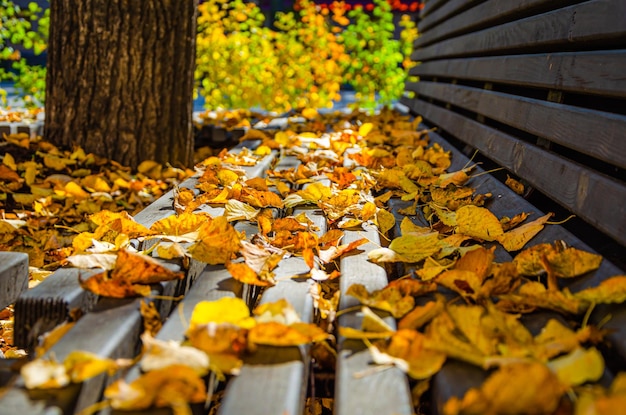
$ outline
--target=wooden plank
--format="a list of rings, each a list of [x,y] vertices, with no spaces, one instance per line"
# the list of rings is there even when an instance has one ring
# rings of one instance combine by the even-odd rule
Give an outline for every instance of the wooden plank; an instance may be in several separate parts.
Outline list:
[[[58,325],[69,319],[71,310],[79,309],[83,314],[92,309],[97,302],[97,296],[83,289],[79,284],[78,277],[85,279],[97,273],[99,271],[74,269],[58,269],[36,286],[22,294],[16,301],[14,311],[14,342],[17,347],[32,350],[36,346],[38,337]]]
[[[428,18],[438,10],[442,7],[444,7],[449,0],[429,0],[431,1],[426,1],[419,17],[423,20]],[[438,17],[437,20],[441,20]]]
[[[407,376],[399,369],[395,367],[374,373],[371,371],[364,376],[357,376],[372,369],[370,353],[360,341],[351,341],[339,336],[335,388],[335,402],[334,413],[340,415],[363,414],[404,414],[408,415],[413,413]],[[372,241],[359,247],[359,253],[342,257],[340,261],[341,276],[340,281],[340,289],[343,294],[353,283],[361,283],[370,291],[383,288],[388,282],[386,271],[380,266],[368,261],[367,252],[379,247],[378,229],[372,225],[364,225],[364,231],[346,231],[343,243],[349,243],[364,237]],[[338,316],[338,326],[360,328],[362,316],[360,312],[350,311]],[[353,308],[361,304],[354,297],[342,295],[339,306],[340,311]],[[391,318],[386,318],[387,323],[394,327],[396,322]]]
[[[0,310],[11,304],[15,303],[21,293],[25,291],[28,287],[29,270],[28,272],[29,260],[28,254],[20,252],[0,252]]]
[[[217,414],[281,414],[285,413],[294,414],[303,413],[309,370],[309,347],[276,347],[262,346],[245,361],[240,374],[229,381]],[[309,293],[311,285],[310,280],[294,279],[293,277],[309,273],[309,268],[302,257],[292,257],[282,260],[275,270],[277,285],[264,289],[259,304],[271,303],[284,298],[293,306],[303,322],[309,323],[313,321],[313,309],[312,298]],[[316,233],[321,236],[326,232],[326,218],[314,208],[301,207],[293,210],[295,215],[305,212],[319,229]],[[283,167],[290,165],[289,157],[284,160]],[[262,388],[257,387],[261,382],[265,386]]]
[[[455,113],[423,101],[411,101],[410,105],[413,111],[420,114],[426,119],[482,152],[488,157],[517,175],[526,179],[533,186],[622,244],[626,246],[626,207],[623,203],[626,198],[626,189],[624,185],[577,164],[555,156],[545,150],[520,141],[506,134]]]
[[[499,24],[516,19],[524,18],[538,11],[545,11],[547,7],[553,10],[566,5],[571,2],[567,0],[554,0],[547,2],[544,0],[522,0],[515,2],[504,2],[497,0],[490,0],[479,4],[472,8],[461,13],[456,13],[449,15],[444,24],[441,24],[433,26],[428,19],[424,19],[419,23],[420,35],[414,45],[416,48],[423,47],[436,41],[462,33],[466,33],[486,26]]]
[[[452,57],[500,53],[514,50],[519,53],[541,49],[557,52],[558,48],[578,43],[603,41],[624,43],[626,28],[623,17],[626,13],[626,3],[620,0],[591,0],[586,2],[543,14],[504,24],[440,42],[425,48],[416,50],[411,57],[413,61],[422,61]]]
[[[414,76],[427,77],[438,77],[473,80],[552,89],[611,97],[626,97],[626,80],[623,69],[626,65],[626,50],[617,50],[613,51],[571,52],[548,54],[517,55],[463,59],[452,59],[424,62],[411,69],[410,74]]]
[[[481,89],[458,85],[422,81],[407,85],[407,89],[414,91],[421,95],[449,103],[546,139],[553,142],[621,168],[626,168],[626,141],[623,136],[626,129],[626,116],[576,107]]]
[[[463,14],[463,12],[480,4],[486,0],[474,0],[470,1],[462,0],[448,0],[440,7],[431,13],[421,18],[418,24],[418,26],[420,33],[427,33],[442,26],[447,26],[449,21],[452,20],[455,16]],[[466,22],[472,22],[472,20],[466,19]]]

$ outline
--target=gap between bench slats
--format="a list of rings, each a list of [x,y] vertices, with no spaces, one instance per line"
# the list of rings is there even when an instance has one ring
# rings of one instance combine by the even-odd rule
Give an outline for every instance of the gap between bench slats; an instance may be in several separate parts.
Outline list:
[[[605,44],[612,42],[623,44],[626,33],[624,18],[626,14],[626,3],[621,0],[592,0],[587,2],[475,32],[440,42],[414,52],[411,57],[413,61],[423,61],[448,57],[467,56],[479,54],[494,54],[514,50],[518,53],[549,48],[555,52],[575,42],[596,42],[601,41]]]
[[[582,166],[556,156],[546,150],[518,140],[511,136],[445,109],[423,101],[413,100],[407,102],[411,109],[439,127],[482,152],[486,156],[530,183],[539,190],[561,204],[622,244],[626,246],[626,207],[623,203],[626,198],[626,189],[623,184],[608,177],[586,169]]]
[[[410,75],[424,77],[441,77],[455,79],[462,79],[551,89],[621,98],[626,97],[626,82],[623,69],[626,65],[626,50],[610,51],[570,52],[503,56],[439,60],[423,62],[410,70]]]
[[[626,116],[507,94],[459,85],[422,81],[408,84],[406,88],[425,96],[449,103],[546,139],[621,168],[626,168],[626,141],[623,137],[626,126]]]

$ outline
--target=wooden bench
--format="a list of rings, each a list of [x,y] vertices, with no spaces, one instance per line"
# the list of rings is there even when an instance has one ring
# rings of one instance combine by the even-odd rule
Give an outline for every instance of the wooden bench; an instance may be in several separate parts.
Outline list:
[[[626,242],[626,70],[626,3],[620,0],[556,1],[531,0],[522,2],[431,0],[426,2],[417,25],[420,31],[412,58],[417,63],[409,74],[418,78],[407,83],[405,96],[401,101],[412,113],[421,115],[426,126],[435,130],[430,138],[448,143],[487,169],[505,168],[494,174],[479,185],[481,192],[493,192],[494,198],[489,207],[499,218],[520,209],[542,215],[540,210],[557,212],[557,217],[564,219],[571,213],[578,218],[559,227],[547,227],[529,245],[558,240],[579,248],[596,250],[608,257],[600,269],[571,284],[569,288],[574,292],[613,275],[623,274]],[[450,362],[435,378],[433,385],[433,408],[437,413],[448,398],[458,396],[484,379],[486,373],[457,362]],[[614,307],[608,327],[616,331],[609,336],[612,346],[606,360],[612,374],[626,369],[625,307]],[[508,175],[521,180],[527,189],[522,198],[507,190],[502,184]],[[610,312],[604,308],[595,311],[592,320],[596,322]],[[462,167],[465,162],[456,157],[455,164]]]
[[[542,230],[529,244],[560,240],[580,249],[611,252],[618,261],[624,252],[624,210],[626,151],[620,133],[626,125],[622,104],[626,93],[622,71],[626,58],[623,49],[623,5],[618,1],[588,1],[570,6],[565,2],[528,1],[509,6],[493,1],[432,0],[424,7],[414,60],[422,62],[410,72],[421,80],[406,87],[417,95],[401,101],[412,112],[423,116],[425,128],[436,128],[429,138],[453,154],[449,171],[460,170],[474,161],[503,167],[534,190],[518,196],[498,179],[501,173],[483,174],[481,166],[474,170],[471,186],[492,195],[487,205],[499,218],[525,212],[536,218],[555,207],[548,199],[565,206],[556,219],[564,219],[570,211],[591,224],[587,226],[606,236],[598,244],[588,245],[586,235],[576,235],[580,224],[551,225]],[[414,384],[397,366],[381,371],[373,370],[371,355],[363,343],[338,336],[336,364],[329,372],[319,368],[308,347],[263,347],[242,366],[241,373],[211,391],[224,396],[209,411],[220,414],[302,414],[309,398],[332,398],[335,414],[411,414],[418,412],[411,397]],[[103,357],[135,357],[140,346],[141,319],[138,300],[96,300],[77,285],[76,270],[61,270],[22,297],[16,305],[16,336],[28,348],[40,332],[67,319],[72,309],[80,308],[85,315],[51,350],[59,360],[76,349],[91,351]],[[290,277],[308,272],[301,257],[293,257],[283,261],[276,271],[280,283],[263,291],[235,281],[224,267],[192,263],[183,282],[160,284],[156,292],[185,296],[181,302],[154,300],[165,321],[157,339],[181,341],[195,303],[227,297],[243,298],[252,306],[285,298],[293,305],[304,322],[314,320],[308,280]],[[19,376],[12,376],[10,392],[0,396],[0,408],[23,414],[73,413],[100,400],[103,388],[114,379],[103,376],[54,392],[28,392],[22,387]],[[339,261],[341,291],[345,293],[352,284],[363,283],[370,292],[384,287],[388,282],[413,270],[400,267],[383,267],[370,262],[366,253],[385,244],[375,226],[366,225],[362,230],[347,231],[342,244],[364,237],[370,241]],[[451,358],[433,379],[431,391],[418,413],[441,413],[444,402],[481,382],[487,373]],[[626,367],[626,307],[597,307],[589,321],[598,322],[610,311],[613,317],[604,327],[613,330],[608,337],[612,348],[605,350],[609,377]],[[356,297],[341,295],[337,326],[359,328],[363,317]],[[262,177],[270,166],[277,171],[298,165],[298,160],[275,151],[255,167],[246,168],[248,177]],[[134,217],[146,226],[173,213],[171,192]],[[625,271],[606,259],[599,269],[569,284],[573,292]],[[326,231],[327,221],[317,208],[300,208],[316,223],[320,235]],[[546,316],[534,315],[524,320],[536,332]],[[496,246],[495,257],[498,262],[511,261],[511,254]],[[256,226],[239,220],[235,227],[252,236]],[[397,199],[389,202],[395,213],[407,204]],[[425,226],[430,223],[419,212],[410,219]],[[124,375],[129,381],[139,375],[137,367]],[[194,189],[197,179],[191,179],[180,187]],[[219,215],[221,209],[207,206],[201,209]],[[396,320],[380,313],[392,328]],[[194,413],[207,413],[201,405],[193,408]],[[400,235],[397,226],[387,238]],[[285,124],[277,121],[270,128],[281,128]]]

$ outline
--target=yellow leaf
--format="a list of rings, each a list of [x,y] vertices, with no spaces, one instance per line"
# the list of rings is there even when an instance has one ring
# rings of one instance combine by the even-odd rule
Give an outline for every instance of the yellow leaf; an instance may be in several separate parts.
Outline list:
[[[584,301],[590,304],[593,303],[601,304],[616,303],[621,303],[626,302],[626,276],[621,275],[611,277],[601,282],[598,286],[587,288],[576,293],[573,295],[576,299]]]
[[[288,325],[283,324],[276,322],[267,322],[265,323],[259,323],[249,330],[248,341],[254,344],[259,344],[275,346],[296,346],[310,343],[324,341],[330,336],[317,325],[313,324],[298,322]]]
[[[17,170],[17,166],[13,157],[10,153],[5,153],[4,157],[3,158],[3,164],[10,168],[11,170],[15,171]]]
[[[472,205],[466,205],[461,207],[456,211],[457,233],[469,236],[486,241],[493,241],[499,238],[504,233],[500,221],[488,209]]]
[[[375,363],[380,364],[394,364],[414,379],[425,379],[430,377],[437,373],[443,365],[446,359],[445,353],[428,349],[425,344],[425,336],[418,331],[402,329],[393,334],[390,340],[383,344],[377,344],[369,348]]]
[[[363,304],[373,308],[390,312],[394,317],[399,318],[408,313],[414,307],[414,298],[410,295],[405,295],[397,288],[393,287],[389,287],[369,293],[363,284],[352,284],[345,294],[350,295],[356,298]]]
[[[232,324],[242,328],[248,329],[252,327],[256,324],[255,320],[251,317],[249,308],[245,301],[239,298],[234,298],[226,297],[213,301],[203,301],[198,303],[194,308],[190,321],[190,328],[200,325],[204,325],[210,323],[218,323],[216,324],[227,323]]]
[[[253,220],[256,218],[260,211],[249,205],[245,203],[235,199],[230,199],[225,205],[225,216],[229,222],[240,220]]]
[[[89,198],[90,195],[86,191],[82,189],[82,187],[73,181],[69,181],[65,186],[64,189],[66,193],[78,199],[84,199]]]
[[[131,361],[115,361],[111,359],[103,358],[85,351],[75,350],[69,353],[64,362],[65,369],[72,382],[79,383],[105,372],[112,376],[119,368],[130,366]]]
[[[198,231],[198,237],[200,240],[189,248],[189,253],[194,259],[214,265],[217,264],[223,264],[231,260],[236,252],[240,249],[242,236],[230,225],[225,217],[221,216],[215,218],[211,221],[202,225]]]
[[[557,357],[548,363],[548,367],[555,373],[563,385],[572,386],[577,386],[585,383],[598,381],[603,375],[605,367],[604,360],[601,354],[597,349],[592,347],[586,350],[581,348],[577,348],[572,352],[564,356]]]
[[[527,242],[543,229],[544,225],[553,214],[549,213],[533,221],[508,231],[496,239],[508,251],[517,251],[522,249]]]
[[[160,369],[151,371],[143,374],[129,384],[122,379],[118,380],[106,388],[104,392],[105,398],[109,400],[112,408],[120,410],[145,410],[153,407],[160,408],[169,407],[176,413],[184,414],[191,413],[189,403],[203,403],[206,399],[206,387],[203,379],[194,369],[185,365],[176,364]]]
[[[384,209],[378,209],[376,213],[376,222],[378,226],[381,233],[385,234],[394,227],[396,222],[395,217],[393,214]]]
[[[407,262],[418,262],[437,253],[441,248],[439,241],[439,235],[436,231],[431,233],[419,235],[410,234],[401,236],[392,240],[389,246],[390,249],[397,253],[400,257],[404,258]]]
[[[543,363],[513,363],[500,367],[497,371],[490,375],[480,388],[472,388],[467,391],[462,399],[454,397],[445,403],[443,413],[447,415],[466,414],[493,414],[510,415],[526,413],[545,414],[551,414],[556,410],[566,389],[559,381],[555,374],[548,369]]]
[[[367,122],[368,123],[364,123],[359,127],[358,134],[359,135],[363,137],[366,137],[373,128],[375,124],[371,123]]]

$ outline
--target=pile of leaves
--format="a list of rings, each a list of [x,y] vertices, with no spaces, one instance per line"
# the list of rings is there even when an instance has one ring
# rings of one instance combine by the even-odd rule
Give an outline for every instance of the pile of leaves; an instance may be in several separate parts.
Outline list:
[[[56,150],[40,159],[45,168],[62,168],[69,179],[40,184],[48,193],[32,201],[34,213],[49,220],[59,215],[41,212],[82,212],[90,221],[65,224],[76,232],[62,258],[77,267],[100,267],[104,271],[80,282],[84,288],[102,296],[119,298],[149,296],[152,283],[184,277],[153,258],[190,260],[224,266],[236,280],[263,288],[282,283],[274,274],[279,262],[290,256],[302,257],[309,271],[296,277],[312,279],[310,294],[316,309],[317,325],[302,322],[286,300],[253,308],[236,298],[200,303],[195,310],[183,341],[165,344],[143,334],[142,376],[129,385],[120,380],[107,388],[105,404],[121,409],[142,409],[152,406],[168,406],[178,411],[207,397],[203,377],[209,370],[221,378],[236,375],[246,356],[260,345],[289,346],[313,343],[332,350],[337,336],[364,340],[376,364],[401,367],[416,383],[414,396],[419,397],[448,360],[461,360],[489,373],[485,383],[446,403],[445,414],[551,413],[570,404],[577,411],[600,413],[600,407],[617,408],[625,401],[624,376],[618,375],[609,390],[597,385],[606,365],[597,347],[607,333],[589,323],[588,315],[596,304],[622,303],[626,298],[626,276],[613,276],[597,286],[572,293],[562,283],[598,269],[603,258],[559,242],[527,245],[549,223],[550,214],[529,221],[527,212],[500,219],[488,209],[491,194],[479,194],[471,185],[473,166],[450,172],[451,155],[418,128],[420,121],[385,109],[375,116],[361,113],[321,115],[282,131],[249,130],[242,140],[261,140],[260,146],[235,153],[226,150],[199,162],[196,189],[177,189],[174,200],[174,213],[146,228],[120,207],[114,196],[125,192],[141,203],[145,194],[133,193],[132,181],[121,167],[107,162],[99,173],[73,175],[71,166],[99,166],[94,156]],[[368,252],[369,260],[378,264],[403,263],[408,273],[372,293],[359,283],[340,293],[338,259],[369,241],[362,238],[342,244],[345,234],[372,222],[389,240],[388,245]],[[86,375],[118,370],[128,363],[80,355],[62,363],[39,358],[25,366],[35,373],[47,373],[26,384],[38,388],[56,387],[86,379]],[[11,157],[5,169],[8,179],[2,179],[13,204],[25,185],[40,191],[34,181],[27,182],[29,164]],[[339,297],[350,294],[362,303],[363,325],[360,329],[336,326]],[[289,169],[269,169],[265,178],[247,177],[242,166],[253,166],[268,155],[295,155],[301,164]],[[555,314],[536,335],[520,322],[520,315],[546,309]],[[326,218],[328,230],[321,236],[307,213],[294,213],[294,207],[315,206]],[[154,166],[140,173],[152,190],[170,169]],[[397,223],[387,204],[391,199],[409,202],[399,213],[407,216]],[[233,225],[241,221],[256,224],[257,232],[249,236],[237,231]],[[95,189],[98,177],[115,175],[109,191]],[[495,249],[510,251],[513,257],[509,262],[495,262]],[[136,251],[129,240],[150,241],[147,251]],[[379,316],[393,315],[398,324],[392,327]],[[88,367],[75,376],[78,359]],[[422,217],[427,226],[416,225],[410,217]],[[112,198],[98,199],[103,192]],[[567,396],[578,396],[573,404]]]

